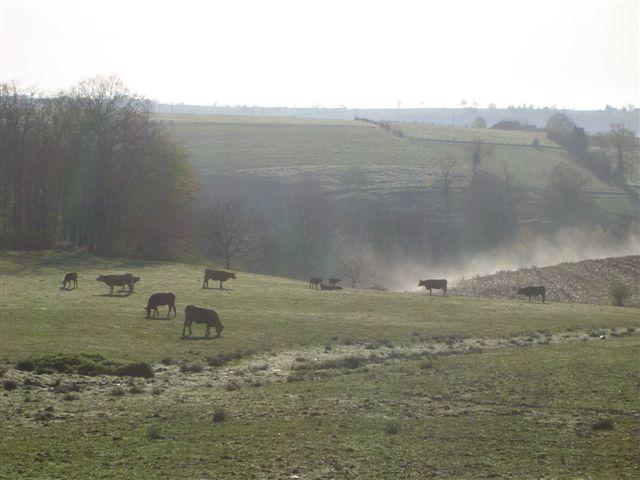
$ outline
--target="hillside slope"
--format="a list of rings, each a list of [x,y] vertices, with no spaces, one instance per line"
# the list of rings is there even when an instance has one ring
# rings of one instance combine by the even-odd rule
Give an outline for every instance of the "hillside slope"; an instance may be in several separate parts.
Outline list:
[[[284,194],[302,182],[311,182],[319,186],[330,199],[339,200],[356,196],[393,208],[409,209],[426,205],[436,212],[441,210],[441,196],[439,162],[444,155],[456,159],[454,191],[454,215],[456,194],[467,182],[471,175],[469,143],[476,139],[493,145],[491,154],[482,162],[481,169],[502,178],[506,164],[513,175],[515,185],[525,198],[521,221],[543,221],[544,213],[534,206],[544,194],[551,171],[558,163],[569,160],[564,151],[544,137],[542,132],[513,132],[437,126],[422,124],[396,124],[392,128],[402,130],[404,137],[400,138],[374,125],[355,121],[282,118],[190,115],[158,115],[157,119],[163,122],[183,144],[202,179],[205,189],[221,194],[250,191],[261,203],[266,198]],[[616,226],[634,220],[635,212],[632,200],[619,188],[605,183],[583,170],[589,181],[587,188],[593,204],[588,213],[590,222],[607,227]],[[539,149],[530,145],[535,138],[540,141]]]
[[[522,269],[515,271],[505,271],[494,274],[460,281],[451,294],[466,296],[500,298],[516,298],[516,289],[530,285],[544,285],[547,290],[547,300],[571,303],[602,304],[610,304],[608,293],[610,285],[617,280],[621,280],[632,289],[632,295],[626,304],[640,306],[640,255],[569,262],[547,267]]]

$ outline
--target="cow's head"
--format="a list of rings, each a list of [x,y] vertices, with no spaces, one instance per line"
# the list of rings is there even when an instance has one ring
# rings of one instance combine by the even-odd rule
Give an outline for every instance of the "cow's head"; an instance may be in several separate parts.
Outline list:
[[[97,281],[102,281],[104,280],[104,276],[100,275],[96,280]]]
[[[418,284],[418,287],[424,286],[426,285],[426,281],[422,280],[420,280]]]
[[[235,279],[237,278],[235,274],[236,273],[231,273],[230,276],[230,278]]]

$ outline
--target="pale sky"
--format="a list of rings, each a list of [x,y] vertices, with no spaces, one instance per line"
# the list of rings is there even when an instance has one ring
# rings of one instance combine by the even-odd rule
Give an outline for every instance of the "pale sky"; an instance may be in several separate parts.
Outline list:
[[[51,91],[65,88],[94,75],[119,75],[133,92],[167,103],[292,106],[398,107],[459,106],[462,99],[483,107],[492,102],[500,106],[527,104],[583,108],[640,104],[639,49],[639,0],[511,0],[429,1],[237,0],[217,1],[1,0],[0,78]]]

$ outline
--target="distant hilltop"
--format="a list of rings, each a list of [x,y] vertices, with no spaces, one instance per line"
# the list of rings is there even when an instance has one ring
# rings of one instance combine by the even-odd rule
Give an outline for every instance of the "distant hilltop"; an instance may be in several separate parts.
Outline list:
[[[480,116],[485,120],[488,128],[500,122],[517,122],[530,128],[544,128],[550,117],[557,113],[563,113],[579,126],[585,129],[588,133],[606,132],[612,123],[620,123],[637,134],[640,132],[640,113],[638,109],[618,109],[608,106],[602,110],[573,110],[549,108],[518,107],[502,108],[413,108],[387,109],[357,109],[344,107],[332,108],[311,107],[307,108],[235,106],[212,106],[156,103],[153,109],[157,113],[254,116],[291,117],[313,119],[328,119],[351,120],[357,117],[380,121],[416,123],[430,123],[442,125],[469,126]]]

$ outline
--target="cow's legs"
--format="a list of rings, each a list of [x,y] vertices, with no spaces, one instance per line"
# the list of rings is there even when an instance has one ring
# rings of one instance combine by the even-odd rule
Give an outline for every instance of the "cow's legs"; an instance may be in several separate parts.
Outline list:
[[[432,295],[432,289],[429,289],[429,293],[431,297]]]
[[[112,295],[113,293],[113,286],[114,285],[110,286],[110,291],[109,295]]]
[[[219,282],[219,289],[221,290],[223,289],[222,284],[224,282],[220,281]]]
[[[443,296],[446,296],[446,288],[444,288],[443,291]]]

